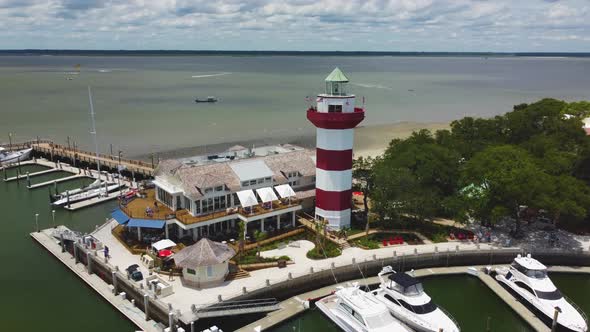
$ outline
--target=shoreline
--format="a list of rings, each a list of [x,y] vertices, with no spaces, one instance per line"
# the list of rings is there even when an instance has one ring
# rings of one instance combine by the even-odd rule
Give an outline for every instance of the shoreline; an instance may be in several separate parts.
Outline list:
[[[354,148],[354,153],[355,157],[375,157],[382,154],[385,151],[392,139],[409,137],[413,132],[423,129],[428,129],[434,133],[437,130],[450,128],[450,122],[399,122],[395,123],[355,127]],[[220,153],[235,145],[250,146],[255,146],[279,144],[291,144],[314,150],[316,143],[316,138],[314,134],[305,136],[289,136],[240,141],[234,141],[222,143],[185,147],[169,150],[161,151],[157,153],[159,160],[191,157],[197,155],[212,153]],[[141,154],[133,156],[136,159],[144,161],[150,161],[152,154]]]

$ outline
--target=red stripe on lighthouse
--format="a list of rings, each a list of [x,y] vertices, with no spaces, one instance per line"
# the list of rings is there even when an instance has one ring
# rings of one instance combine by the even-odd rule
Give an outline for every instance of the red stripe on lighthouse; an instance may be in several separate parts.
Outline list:
[[[348,190],[340,192],[330,191],[326,191],[316,188],[316,207],[324,210],[331,211],[340,211],[345,210],[351,208],[352,194],[352,190]]]
[[[316,151],[316,164],[317,168],[324,170],[331,171],[339,171],[352,169],[353,152],[352,149],[339,151],[332,150],[328,150],[317,148]]]

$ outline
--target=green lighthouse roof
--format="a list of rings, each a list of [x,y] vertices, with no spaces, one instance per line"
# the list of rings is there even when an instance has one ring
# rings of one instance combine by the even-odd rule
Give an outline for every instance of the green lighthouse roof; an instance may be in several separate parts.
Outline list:
[[[326,77],[325,81],[328,82],[349,82],[349,81],[345,74],[337,67]]]

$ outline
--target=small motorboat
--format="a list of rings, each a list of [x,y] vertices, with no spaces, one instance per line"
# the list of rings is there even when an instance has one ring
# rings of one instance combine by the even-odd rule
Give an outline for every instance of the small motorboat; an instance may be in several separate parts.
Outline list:
[[[385,266],[378,275],[381,283],[378,289],[371,292],[378,300],[385,304],[392,314],[398,319],[416,331],[425,332],[437,332],[441,331],[450,332],[459,332],[460,329],[457,322],[447,313],[441,308],[434,304],[431,298],[426,294],[420,281],[414,277],[406,273],[395,272],[391,266]]]
[[[23,161],[29,159],[32,153],[32,148],[25,149],[14,151],[8,151],[0,146],[0,165],[4,164],[15,163],[21,161]]]
[[[329,318],[342,329],[347,332],[411,332],[412,330],[392,316],[386,306],[375,298],[373,294],[359,289],[358,284],[354,284],[349,287],[341,287],[333,294],[317,301],[316,306]]]
[[[204,99],[196,98],[195,101],[197,103],[214,103],[218,101],[218,99],[216,97],[212,96],[208,96],[208,97]]]
[[[496,274],[495,279],[503,284],[543,314],[545,322],[551,323],[556,311],[558,312],[557,324],[562,328],[568,331],[583,332],[588,332],[588,324],[584,314],[571,302],[566,299],[556,287],[548,276],[546,267],[537,260],[532,258],[530,254],[525,257],[519,254],[510,266],[495,269]]]

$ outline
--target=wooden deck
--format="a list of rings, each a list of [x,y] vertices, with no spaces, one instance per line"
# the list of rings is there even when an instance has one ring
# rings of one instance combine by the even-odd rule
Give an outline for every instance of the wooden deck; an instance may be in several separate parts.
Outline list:
[[[154,203],[156,202],[154,189],[144,191],[148,196],[144,198],[135,198],[125,206],[120,207],[130,218],[146,219],[167,220],[175,218],[186,225],[190,225],[232,215],[238,218],[238,214],[248,218],[254,217],[274,211],[286,209],[299,205],[299,200],[293,200],[289,203],[283,203],[279,201],[274,201],[272,209],[265,209],[260,205],[253,207],[251,212],[247,213],[243,208],[237,208],[214,212],[204,215],[192,216],[187,209],[173,211],[158,201],[158,211],[155,211],[155,207]],[[154,212],[149,215],[145,212],[148,207]]]
[[[148,196],[145,198],[135,198],[131,201],[125,206],[121,206],[121,208],[130,218],[147,219],[165,220],[174,218],[175,212],[163,204],[158,202],[157,212],[154,203],[156,202],[154,189],[144,191]],[[151,215],[147,215],[146,209],[149,207],[153,212]]]

